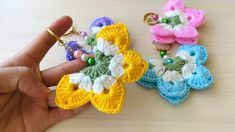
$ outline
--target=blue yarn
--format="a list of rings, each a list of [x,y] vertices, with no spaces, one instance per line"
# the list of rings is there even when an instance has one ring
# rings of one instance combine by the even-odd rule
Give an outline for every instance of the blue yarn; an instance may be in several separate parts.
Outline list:
[[[184,101],[187,97],[188,96],[190,87],[183,81],[178,81],[173,83],[171,82],[167,82],[160,78],[159,77],[157,84],[158,82],[158,87],[160,95],[165,99],[171,103],[174,104],[178,104]]]
[[[206,48],[200,45],[183,45],[179,47],[178,52],[183,51],[187,51],[190,55],[195,57],[196,69],[192,76],[189,78],[182,81],[173,82],[169,82],[165,81],[160,77],[156,75],[155,71],[153,71],[153,67],[150,63],[149,68],[145,74],[143,76],[137,83],[147,88],[154,88],[159,90],[159,94],[165,99],[169,102],[173,104],[179,104],[181,103],[188,97],[190,89],[200,90],[208,88],[213,84],[214,80],[210,72],[207,68],[202,65],[206,63],[206,62],[208,58],[208,54]]]
[[[187,84],[194,89],[199,89],[197,90],[204,89],[205,89],[211,86],[212,85],[214,80],[209,70],[205,67],[201,65],[197,66],[197,68],[194,74],[187,80],[186,81]]]
[[[208,54],[207,51],[205,47],[200,45],[195,44],[193,45],[181,45],[178,50],[178,52],[183,50],[188,52],[191,56],[195,56],[196,62],[197,64],[201,64],[201,65],[205,64],[208,58]]]
[[[148,69],[139,81],[137,81],[137,83],[147,88],[153,89],[151,88],[157,88],[157,81],[158,77],[153,70],[153,66],[149,63],[149,67]]]

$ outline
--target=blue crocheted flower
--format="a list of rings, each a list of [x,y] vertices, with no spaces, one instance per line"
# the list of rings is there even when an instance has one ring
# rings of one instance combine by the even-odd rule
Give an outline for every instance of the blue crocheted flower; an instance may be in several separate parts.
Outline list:
[[[205,47],[196,44],[194,45],[183,45],[179,47],[177,54],[175,59],[169,62],[163,62],[155,60],[149,60],[149,69],[145,74],[138,82],[139,84],[148,88],[154,88],[158,89],[161,96],[168,101],[173,104],[178,104],[184,101],[187,97],[190,89],[194,89],[199,90],[207,88],[213,84],[213,78],[211,74],[207,68],[202,65],[206,63],[208,56],[207,51]]]

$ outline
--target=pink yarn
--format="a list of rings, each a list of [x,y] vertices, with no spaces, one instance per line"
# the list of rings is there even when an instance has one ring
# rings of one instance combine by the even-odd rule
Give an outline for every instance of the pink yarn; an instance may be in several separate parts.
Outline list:
[[[167,44],[176,42],[180,44],[193,44],[197,43],[199,38],[199,34],[196,28],[203,24],[205,21],[205,16],[203,11],[201,10],[192,9],[185,7],[182,0],[169,0],[169,2],[165,5],[164,12],[165,13],[171,11],[177,11],[175,10],[181,11],[187,20],[186,24],[181,28],[177,30],[175,29],[170,30],[162,26],[161,23],[154,25],[156,26],[151,27],[151,30],[154,41],[158,43]]]

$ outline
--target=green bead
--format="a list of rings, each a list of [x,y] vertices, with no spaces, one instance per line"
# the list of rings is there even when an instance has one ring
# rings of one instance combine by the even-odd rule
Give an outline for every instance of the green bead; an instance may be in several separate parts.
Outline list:
[[[92,57],[88,58],[87,62],[89,66],[90,65],[91,66],[95,64],[95,58],[90,58]]]
[[[163,17],[162,22],[168,24],[170,23],[170,19],[166,18],[164,18]]]
[[[175,60],[168,58],[170,59],[166,59],[166,63],[168,64],[172,64],[174,61]]]
[[[165,50],[161,50],[160,52],[160,56],[163,58],[166,54],[167,56],[167,51]]]

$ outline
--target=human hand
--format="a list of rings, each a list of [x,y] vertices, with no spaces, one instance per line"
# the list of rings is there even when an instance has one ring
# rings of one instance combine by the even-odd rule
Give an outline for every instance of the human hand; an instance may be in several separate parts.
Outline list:
[[[54,102],[55,93],[50,91],[48,87],[56,85],[60,79],[63,75],[71,73],[76,72],[85,67],[85,63],[81,61],[77,60],[72,61],[41,71],[39,66],[41,61],[44,57],[48,51],[53,45],[57,41],[47,31],[43,31],[40,35],[21,51],[15,56],[0,64],[0,130],[8,132],[40,132],[44,130],[53,124],[73,116],[85,109],[89,105],[87,104],[77,109],[71,110],[64,110],[57,108]],[[68,16],[64,16],[56,21],[49,27],[56,35],[61,36],[71,27],[72,23],[72,19]]]

